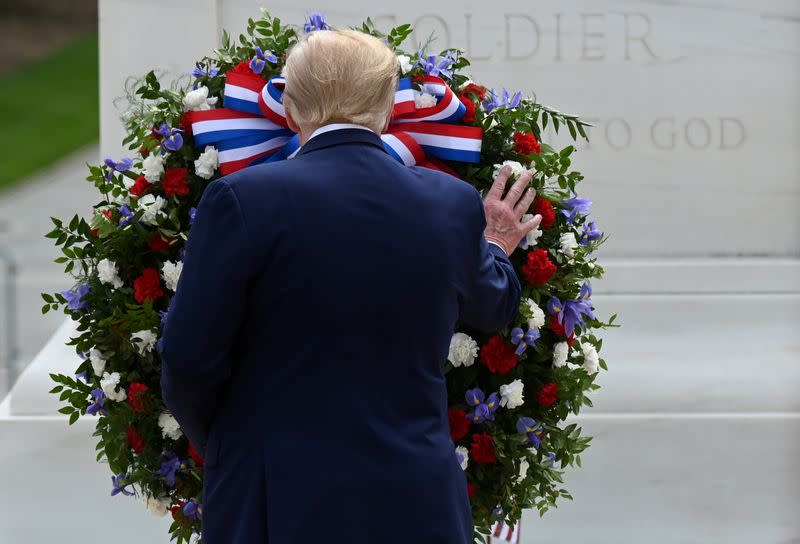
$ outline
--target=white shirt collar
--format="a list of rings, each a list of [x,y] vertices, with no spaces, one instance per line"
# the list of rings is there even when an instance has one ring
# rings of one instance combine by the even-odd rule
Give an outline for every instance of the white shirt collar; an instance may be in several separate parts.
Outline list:
[[[348,129],[355,129],[371,131],[372,133],[372,129],[362,125],[350,123],[334,123],[326,125],[320,127],[314,131],[306,142],[306,143],[315,137],[321,134],[337,130]]]

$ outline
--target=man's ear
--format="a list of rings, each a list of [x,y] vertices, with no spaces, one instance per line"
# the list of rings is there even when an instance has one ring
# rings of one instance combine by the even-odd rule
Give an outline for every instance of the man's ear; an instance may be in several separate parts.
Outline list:
[[[300,128],[293,118],[288,108],[284,107],[285,116],[289,129],[296,133],[300,133]]]

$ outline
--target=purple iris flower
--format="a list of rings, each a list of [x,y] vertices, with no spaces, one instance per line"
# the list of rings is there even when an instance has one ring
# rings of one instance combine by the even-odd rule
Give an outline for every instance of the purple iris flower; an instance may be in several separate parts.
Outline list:
[[[202,504],[194,500],[189,500],[185,505],[183,509],[184,515],[189,519],[194,521],[202,519]]]
[[[555,463],[555,454],[551,452],[546,455],[544,460],[543,461],[543,465],[547,468],[551,468]]]
[[[527,435],[523,443],[530,443],[535,448],[539,448],[541,442],[542,425],[529,417],[521,417],[517,423],[517,432]]]
[[[533,347],[535,343],[540,337],[540,332],[536,329],[529,329],[526,333],[520,328],[516,328],[511,331],[511,343],[518,346],[516,351],[516,355],[522,355],[528,347]]]
[[[87,301],[82,300],[85,295],[89,292],[90,288],[87,283],[84,283],[75,288],[63,291],[61,293],[67,300],[67,309],[74,311],[80,311],[86,309],[88,305]]]
[[[255,46],[255,56],[251,60],[249,66],[254,73],[259,74],[263,71],[267,61],[274,64],[277,63],[277,58],[270,50],[262,51],[261,47]]]
[[[563,326],[567,337],[571,336],[576,326],[583,325],[584,321],[584,317],[595,318],[591,301],[591,296],[592,292],[590,284],[584,283],[582,286],[577,300],[568,300],[562,301],[555,297],[551,297],[548,301],[547,305],[548,311],[551,315],[555,315],[559,324]]]
[[[76,379],[78,379],[82,380],[87,383],[88,383],[88,371],[84,371],[79,373],[75,374]]]
[[[204,78],[213,77],[217,76],[219,72],[219,68],[214,66],[207,68],[196,65],[192,71],[190,75],[196,79]],[[199,84],[196,80],[193,84],[193,89],[196,89]]]
[[[122,172],[129,171],[133,164],[132,158],[124,157],[118,162],[113,161],[112,159],[107,157],[104,161],[105,165],[110,169],[106,174],[105,179],[109,181],[112,177],[114,172]]]
[[[522,94],[520,90],[512,96],[506,88],[502,88],[502,90],[498,92],[493,89],[490,90],[489,95],[482,103],[484,110],[488,113],[495,109],[505,107],[508,109],[514,109],[522,102]]]
[[[181,134],[181,129],[171,127],[164,122],[156,132],[163,137],[163,139],[161,144],[162,148],[172,151],[177,151],[183,146],[183,138]]]
[[[158,474],[166,479],[167,484],[171,487],[175,486],[176,473],[186,468],[186,463],[179,458],[174,452],[167,451],[161,455],[163,460],[162,462]]]
[[[105,396],[101,388],[97,388],[92,390],[90,394],[94,401],[95,402],[88,407],[87,412],[91,415],[97,415],[103,408]]]
[[[588,224],[584,225],[584,229],[580,236],[579,243],[583,245],[587,245],[592,242],[599,240],[603,234],[601,231],[596,229],[594,221],[590,221]]]
[[[570,223],[574,222],[579,215],[583,216],[587,214],[592,203],[590,199],[576,198],[571,198],[563,201],[561,204],[564,208],[559,211],[566,217],[568,222]]]
[[[304,26],[304,31],[307,33],[320,30],[330,30],[332,27],[325,21],[324,16],[321,12],[313,12],[308,15],[308,19]]]
[[[120,221],[119,219],[118,227],[122,227],[128,225],[132,220],[135,214],[133,213],[127,205],[123,205],[119,208],[119,212],[121,216]]]
[[[122,473],[112,476],[112,486],[111,497],[121,493],[126,496],[133,496],[134,493],[126,489],[125,489],[129,484],[125,481],[128,475],[124,473]]]
[[[415,66],[419,66],[429,75],[436,77],[441,75],[448,78],[452,77],[451,67],[455,62],[455,60],[449,53],[442,57],[435,55],[424,55],[423,50],[420,50],[418,54],[419,59]]]
[[[467,404],[475,409],[466,416],[475,423],[481,423],[486,420],[494,421],[494,414],[499,404],[498,393],[492,393],[487,400],[483,391],[478,388],[467,390],[465,397]]]

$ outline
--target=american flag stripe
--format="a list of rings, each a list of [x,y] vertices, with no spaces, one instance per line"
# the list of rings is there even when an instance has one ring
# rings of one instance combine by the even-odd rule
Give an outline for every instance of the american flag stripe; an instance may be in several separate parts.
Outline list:
[[[491,544],[495,541],[500,542],[508,542],[514,544],[519,544],[520,540],[520,529],[521,521],[511,527],[503,522],[496,522],[492,527],[490,531],[492,536],[487,537],[487,544]]]

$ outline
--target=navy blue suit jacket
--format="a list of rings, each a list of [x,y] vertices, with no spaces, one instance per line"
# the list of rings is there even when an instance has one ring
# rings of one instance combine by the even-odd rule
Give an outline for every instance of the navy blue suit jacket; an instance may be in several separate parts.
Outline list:
[[[457,319],[479,329],[496,330],[506,326],[516,313],[521,287],[504,252],[484,240],[485,217],[479,192],[451,175],[419,167],[407,168],[389,157],[374,132],[344,128],[314,136],[293,159],[248,168],[211,183],[201,199],[186,250],[183,270],[158,348],[163,363],[162,388],[165,401],[190,440],[206,453],[203,544],[387,543],[466,544],[472,541],[472,524],[465,477],[458,464],[449,432],[444,364]]]

